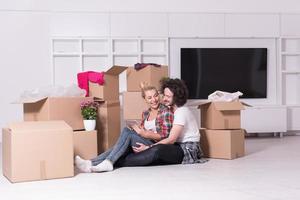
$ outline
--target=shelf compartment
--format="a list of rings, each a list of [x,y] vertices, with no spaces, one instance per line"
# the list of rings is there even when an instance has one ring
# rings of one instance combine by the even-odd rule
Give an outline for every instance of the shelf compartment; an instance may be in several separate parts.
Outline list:
[[[55,77],[54,81],[56,85],[68,86],[71,84],[77,84],[77,73],[81,71],[80,68],[80,58],[78,57],[56,57],[53,59],[54,69],[54,77]]]
[[[165,53],[167,49],[167,47],[166,40],[160,39],[145,39],[141,41],[141,51],[145,53],[149,53],[153,52],[160,53]]]
[[[282,70],[289,71],[300,71],[300,53],[298,56],[288,55],[282,56],[282,61],[281,61],[282,66]]]
[[[80,50],[79,40],[77,39],[55,39],[52,41],[53,45],[53,52],[58,53],[76,52],[78,53],[82,50]]]
[[[139,48],[138,41],[137,39],[114,39],[112,45],[114,54],[115,53],[137,53],[139,52]]]
[[[82,62],[84,71],[95,71],[99,72],[103,71],[104,68],[109,65],[109,60],[107,56],[83,56],[82,58]]]
[[[283,74],[282,80],[283,98],[283,103],[286,105],[300,105],[300,74]]]
[[[84,53],[89,52],[96,52],[103,53],[103,54],[108,52],[109,46],[108,40],[106,39],[83,39],[82,42],[82,50]]]
[[[113,58],[113,65],[129,66],[133,66],[135,64],[139,62],[139,57],[137,56],[126,56],[118,55],[114,55]]]
[[[154,63],[163,65],[167,65],[167,57],[163,55],[164,56],[156,55],[142,55],[142,58],[141,56],[142,63]]]
[[[285,52],[300,52],[300,38],[283,38],[282,41],[282,51]]]

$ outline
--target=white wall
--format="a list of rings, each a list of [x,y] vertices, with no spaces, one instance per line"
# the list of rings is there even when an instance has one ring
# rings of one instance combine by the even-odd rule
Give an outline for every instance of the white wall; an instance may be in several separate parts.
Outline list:
[[[132,0],[125,1],[117,0],[104,1],[98,0],[50,0],[46,1],[34,0],[2,0],[0,3],[0,22],[1,26],[0,37],[0,52],[1,58],[0,89],[1,93],[0,106],[0,127],[5,126],[9,122],[18,120],[22,120],[22,109],[21,105],[12,105],[11,102],[17,98],[22,91],[51,84],[50,35],[73,35],[96,36],[109,36],[111,33],[111,14],[119,15],[124,12],[132,12],[141,13],[146,12],[157,13],[165,18],[167,12],[183,12],[187,13],[198,12],[212,12],[223,15],[225,13],[267,13],[296,12],[300,13],[300,1],[294,0],[247,0],[242,1],[238,0],[187,0],[183,1],[179,0],[154,0],[150,1]],[[164,27],[162,33],[166,36],[170,31],[169,27]],[[161,23],[166,23],[164,19]],[[287,31],[292,26],[288,26]]]

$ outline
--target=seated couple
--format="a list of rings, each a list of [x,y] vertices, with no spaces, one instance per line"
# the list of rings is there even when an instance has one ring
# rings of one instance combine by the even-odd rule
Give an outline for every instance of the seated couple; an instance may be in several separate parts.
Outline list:
[[[199,144],[200,136],[198,126],[194,117],[188,108],[183,105],[187,102],[188,92],[187,87],[181,79],[168,79],[161,80],[161,91],[163,91],[163,105],[159,99],[159,94],[156,88],[151,86],[146,86],[142,87],[142,96],[149,107],[150,108],[142,113],[142,120],[140,125],[133,125],[129,128],[127,127],[123,129],[116,143],[112,148],[90,160],[85,160],[76,155],[75,161],[76,167],[82,172],[97,172],[112,171],[114,167],[137,166],[176,164],[202,163],[206,161],[201,158],[202,152]]]

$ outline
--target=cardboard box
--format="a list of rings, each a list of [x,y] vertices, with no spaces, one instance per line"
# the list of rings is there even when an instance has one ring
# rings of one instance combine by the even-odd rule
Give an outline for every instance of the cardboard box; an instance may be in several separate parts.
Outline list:
[[[8,128],[2,128],[3,156],[3,175],[8,178],[12,182],[18,182],[50,179],[68,177],[74,176],[73,155],[73,132],[71,127],[63,121],[40,121],[38,122],[25,122],[13,123],[8,126]]]
[[[57,120],[63,120],[71,126],[73,130],[79,130],[84,129],[83,120],[80,107],[81,102],[86,101],[94,99],[90,97],[47,97],[45,98],[40,98],[29,101],[23,102],[24,114],[24,121],[34,121]]]
[[[208,157],[212,158],[229,159],[233,159],[244,156],[245,152],[244,139],[245,132],[243,129],[235,130],[212,130],[206,129],[204,130],[200,130],[201,136],[200,143],[205,156]]]
[[[158,90],[160,86],[160,85],[159,81],[164,77],[168,77],[168,66],[156,67],[152,66],[148,66],[144,68],[139,70],[138,71],[133,68],[135,67],[131,67],[127,69],[127,91],[141,91],[140,87],[140,83],[142,82],[146,82],[153,86],[155,86]]]
[[[240,110],[244,109],[244,103],[242,102],[236,101],[238,102],[207,102],[202,104],[197,107],[201,109],[201,127],[203,127],[209,129],[241,129]]]
[[[148,107],[144,99],[142,98],[141,93],[142,92],[124,92],[123,95],[123,117],[125,120],[140,119],[142,118],[142,113],[143,111],[148,109]]]
[[[74,146],[74,154],[77,155],[78,155],[84,159],[90,159],[94,158],[98,155],[97,144],[97,131],[95,130],[93,131],[75,131],[73,132]]]
[[[114,145],[119,137],[120,133],[120,102],[118,101],[108,101],[94,100],[99,102],[100,103],[100,107],[98,109],[98,118],[96,122],[97,129],[98,133],[98,137],[97,141],[98,145],[98,153],[101,153],[107,150]]]
[[[97,83],[95,83],[89,82],[89,96],[94,97],[95,97],[108,101],[112,100],[114,101],[119,100],[119,74],[120,74],[127,69],[127,67],[119,66],[114,66],[109,69],[109,70],[105,72],[104,77],[104,85],[100,85]]]

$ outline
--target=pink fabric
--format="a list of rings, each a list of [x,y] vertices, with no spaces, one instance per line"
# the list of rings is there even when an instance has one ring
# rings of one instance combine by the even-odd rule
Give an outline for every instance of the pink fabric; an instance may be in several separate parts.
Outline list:
[[[82,89],[86,90],[86,96],[89,96],[89,81],[93,82],[94,83],[98,83],[99,85],[103,85],[104,83],[104,73],[102,72],[86,71],[88,72],[82,72],[77,74],[77,76],[78,86]]]

